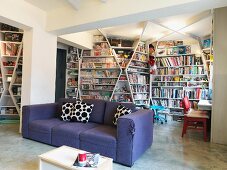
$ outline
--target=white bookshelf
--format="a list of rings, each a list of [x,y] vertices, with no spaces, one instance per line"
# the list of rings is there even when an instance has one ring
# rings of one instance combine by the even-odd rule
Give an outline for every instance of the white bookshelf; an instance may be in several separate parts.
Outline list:
[[[100,31],[100,35],[94,35],[94,39],[93,44],[94,44],[94,48],[90,50],[84,50],[82,55],[81,58],[82,58],[80,68],[80,81],[79,90],[81,95],[81,99],[99,99],[108,100],[110,101],[112,96],[121,70],[116,58],[115,57],[107,39]]]
[[[133,98],[133,102],[138,106],[136,107],[146,107],[148,108],[150,104],[150,90],[151,84],[150,67],[148,63],[149,57],[148,51],[148,47],[146,43],[139,40],[138,39],[134,54],[133,55],[127,68],[127,73],[129,78],[129,82],[132,93]]]
[[[135,40],[130,40],[119,38],[120,39],[109,37],[108,36],[108,41],[110,45],[114,55],[117,60],[118,64],[119,65],[121,70],[119,75],[118,80],[114,89],[113,96],[112,94],[111,101],[130,103],[128,102],[133,102],[133,96],[131,92],[128,76],[127,71],[126,69],[130,62],[130,60],[135,49],[137,44]],[[126,43],[123,42],[128,42]]]
[[[15,30],[1,30],[0,33],[0,42],[1,44],[0,49],[1,47],[0,54],[0,64],[1,68],[0,79],[0,109],[1,107],[0,115],[9,118],[17,118],[20,116],[21,108],[21,96],[22,76],[23,54],[23,31],[13,27],[7,27],[10,29],[17,29]]]
[[[146,45],[138,40],[117,39],[121,42],[117,44],[112,43],[114,38],[109,37],[105,35],[100,31],[100,35],[94,35],[94,48],[90,50],[83,50],[83,55],[82,53],[79,69],[79,90],[81,99],[101,99],[118,102],[129,103],[134,103],[140,107],[148,106],[150,98],[150,76],[148,62],[148,55],[147,51],[143,51],[141,46],[146,49]],[[137,75],[139,80],[141,78],[145,79],[138,82],[133,82],[128,78],[132,75]],[[143,56],[140,58],[136,55]],[[127,46],[123,43],[126,42]]]
[[[169,47],[158,48],[159,41],[157,43],[156,52],[156,56],[155,58],[157,67],[156,74],[152,83],[152,100],[153,104],[162,105],[169,108],[172,113],[176,111],[181,112],[182,109],[181,102],[184,96],[188,96],[191,102],[197,102],[201,99],[205,98],[208,94],[208,89],[209,83],[205,66],[202,56],[197,54],[193,53],[194,51],[190,45],[169,46]],[[180,48],[184,50],[184,46],[186,53],[180,54],[177,52]],[[175,53],[173,54],[166,54],[168,53]]]
[[[78,49],[80,48],[70,46],[67,51],[66,64],[66,83],[65,88],[66,86],[65,93],[66,98],[78,98],[79,96],[79,77],[80,65],[80,61],[82,50],[83,49]]]

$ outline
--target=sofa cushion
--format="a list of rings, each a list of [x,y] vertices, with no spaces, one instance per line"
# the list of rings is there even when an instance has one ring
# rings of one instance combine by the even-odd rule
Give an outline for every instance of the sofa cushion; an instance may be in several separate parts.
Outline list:
[[[71,116],[74,110],[74,104],[72,103],[67,103],[69,102],[66,103],[62,105],[62,109],[61,120],[66,121],[70,121],[71,120]]]
[[[35,120],[29,123],[29,137],[34,140],[40,141],[49,144],[51,144],[51,132],[52,128],[59,125],[64,123],[65,122],[61,121],[57,118],[53,118],[51,119],[39,120]]]
[[[117,135],[117,131],[115,127],[103,125],[99,125],[99,126],[85,131],[80,134],[80,149],[85,150],[91,152],[97,152],[101,154],[102,155],[110,157],[114,159],[115,161],[116,155]]]
[[[89,122],[99,123],[103,124],[104,120],[104,116],[105,110],[106,102],[105,100],[93,99],[84,99],[83,102],[90,104],[94,104],[94,106],[91,115],[90,113],[90,117]]]
[[[124,106],[132,110],[132,112],[136,111],[136,108],[134,104],[132,103],[127,103],[111,102],[106,102],[106,106],[104,120],[104,124],[114,126],[113,122],[115,113],[117,112],[117,109],[118,105],[122,104]]]
[[[124,115],[126,115],[132,113],[132,110],[126,107],[121,104],[117,107],[117,111],[114,116],[113,123],[115,125],[117,125],[117,122],[118,118]]]
[[[80,133],[92,128],[93,128],[99,125],[98,124],[90,122],[86,123],[86,124],[79,122],[69,122],[62,124],[53,128],[52,131],[52,145],[59,146],[65,145],[73,147],[79,148],[79,137]]]
[[[61,119],[62,111],[62,105],[64,105],[66,103],[76,103],[78,101],[82,101],[80,99],[72,98],[61,98],[58,100],[57,111],[57,117]]]
[[[80,122],[87,123],[89,121],[90,115],[94,106],[94,104],[88,104],[84,102],[78,101],[74,104],[73,108],[74,107],[73,111],[71,113],[71,120],[75,122]]]

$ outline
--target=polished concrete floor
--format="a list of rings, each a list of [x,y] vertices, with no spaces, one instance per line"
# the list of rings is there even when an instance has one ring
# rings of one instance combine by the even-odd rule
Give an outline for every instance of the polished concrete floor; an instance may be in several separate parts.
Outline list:
[[[132,168],[130,168],[114,163],[113,170],[157,170],[192,170],[196,169],[219,170],[227,169],[227,146],[220,145],[203,142],[202,135],[200,132],[193,133],[191,130],[183,139],[180,137],[182,124],[179,122],[171,121],[163,125],[155,124],[154,129],[154,141],[152,147],[148,149],[144,155],[138,160],[136,162]],[[0,124],[0,170],[34,170],[38,169],[38,155],[54,148],[50,146],[22,138],[18,131],[18,124]]]

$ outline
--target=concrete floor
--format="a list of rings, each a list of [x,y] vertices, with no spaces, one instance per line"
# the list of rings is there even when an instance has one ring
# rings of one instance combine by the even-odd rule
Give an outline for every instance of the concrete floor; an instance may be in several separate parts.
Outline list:
[[[125,167],[121,165],[114,163],[113,170],[161,170],[180,170],[205,169],[214,170],[212,169],[222,170],[227,169],[227,146],[220,145],[207,143],[203,142],[202,134],[199,132],[189,132],[182,140],[181,135],[181,130],[182,124],[178,122],[172,121],[165,125],[155,124],[154,131],[154,141],[152,147],[148,149],[144,155],[138,160],[136,162],[132,168]],[[41,154],[54,148],[54,147],[37,142],[25,139],[24,140],[18,132],[18,124],[0,124],[0,170],[34,170],[38,169],[38,160],[37,155]]]

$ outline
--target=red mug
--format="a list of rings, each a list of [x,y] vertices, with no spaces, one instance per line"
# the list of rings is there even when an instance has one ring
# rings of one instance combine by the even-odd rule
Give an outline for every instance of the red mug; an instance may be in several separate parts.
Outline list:
[[[79,153],[78,156],[78,160],[79,166],[83,166],[82,167],[86,165],[86,153]]]

